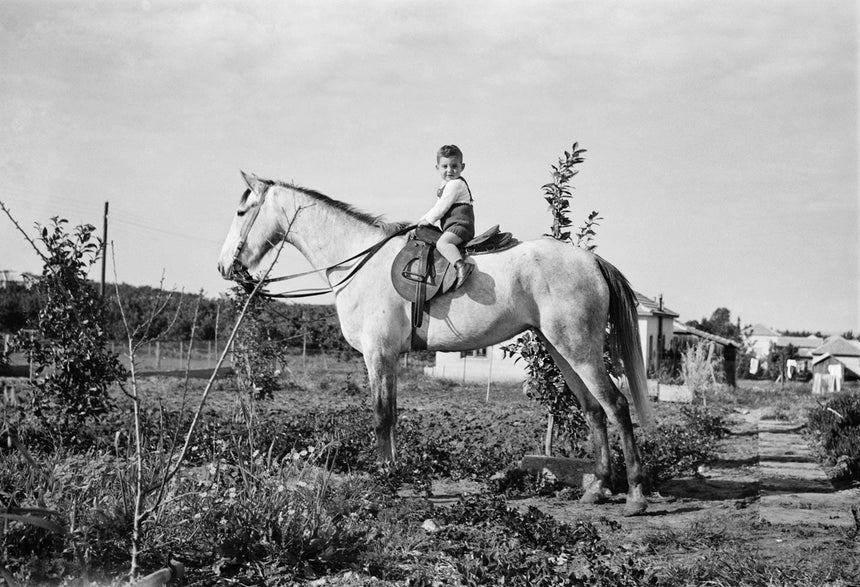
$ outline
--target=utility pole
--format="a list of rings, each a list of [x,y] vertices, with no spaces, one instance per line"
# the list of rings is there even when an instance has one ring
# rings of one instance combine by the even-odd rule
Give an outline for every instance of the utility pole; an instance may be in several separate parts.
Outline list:
[[[104,205],[103,233],[102,240],[102,259],[101,278],[100,293],[101,297],[104,297],[105,289],[106,264],[107,248],[108,218],[109,203],[106,201]]]

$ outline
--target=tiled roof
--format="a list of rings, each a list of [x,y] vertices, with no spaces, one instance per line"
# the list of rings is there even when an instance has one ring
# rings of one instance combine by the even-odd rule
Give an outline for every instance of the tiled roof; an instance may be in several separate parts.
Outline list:
[[[667,308],[665,305],[660,310],[659,303],[638,292],[635,292],[639,305],[637,309],[639,315],[652,315],[656,316],[660,315],[678,318],[679,314]]]
[[[828,354],[841,357],[845,356],[860,357],[860,342],[856,341],[851,341],[839,336],[829,338],[824,344],[819,346],[811,352],[815,355],[819,355]]]
[[[744,334],[748,336],[769,336],[778,337],[779,333],[761,324],[756,324],[751,327],[745,330]]]
[[[775,345],[779,347],[785,347],[789,345],[793,346],[799,349],[804,348],[808,348],[813,349],[819,347],[824,341],[820,338],[812,336],[807,337],[789,336],[779,336],[775,342]]]

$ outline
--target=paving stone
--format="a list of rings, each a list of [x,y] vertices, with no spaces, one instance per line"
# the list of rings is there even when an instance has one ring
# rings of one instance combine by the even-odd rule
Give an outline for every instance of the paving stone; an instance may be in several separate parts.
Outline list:
[[[758,460],[756,471],[759,481],[758,511],[761,518],[773,524],[798,524],[814,526],[853,528],[854,522],[850,507],[860,504],[860,490],[836,491],[802,435],[803,426],[796,423],[759,421],[757,438]]]

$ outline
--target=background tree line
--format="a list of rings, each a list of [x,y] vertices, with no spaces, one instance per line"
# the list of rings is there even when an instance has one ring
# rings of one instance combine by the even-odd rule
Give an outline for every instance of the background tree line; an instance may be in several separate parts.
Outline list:
[[[118,288],[129,322],[140,325],[149,319],[157,299],[166,302],[166,310],[151,318],[153,334],[166,331],[165,340],[190,340],[196,308],[197,324],[194,339],[208,341],[225,338],[236,317],[235,305],[225,296],[213,298],[202,295],[166,291],[155,287],[120,284]],[[304,345],[310,350],[346,350],[350,348],[342,336],[333,305],[272,303],[261,306],[260,319],[266,324],[273,341],[279,341],[288,346],[300,348]],[[10,283],[0,291],[0,333],[14,333],[27,328],[35,328],[42,303],[37,290],[18,283]],[[107,284],[105,290],[105,331],[110,340],[123,340],[126,335],[116,299],[116,289],[113,284]],[[98,291],[98,284],[89,281],[89,286]]]

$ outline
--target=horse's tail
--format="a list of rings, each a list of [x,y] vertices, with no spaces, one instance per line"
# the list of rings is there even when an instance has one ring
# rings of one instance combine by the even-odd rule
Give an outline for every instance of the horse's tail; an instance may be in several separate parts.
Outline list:
[[[624,275],[613,265],[599,256],[595,255],[599,267],[609,287],[610,292],[609,305],[609,344],[611,356],[621,360],[631,391],[633,402],[641,424],[646,427],[651,424],[651,411],[647,393],[647,384],[639,334],[636,295]]]

